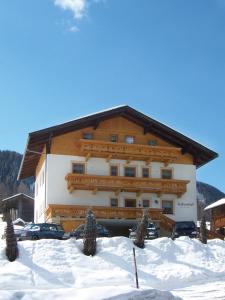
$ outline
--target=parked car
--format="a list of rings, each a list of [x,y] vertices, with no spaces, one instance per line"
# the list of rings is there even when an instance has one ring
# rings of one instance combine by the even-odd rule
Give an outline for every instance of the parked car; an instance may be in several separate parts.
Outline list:
[[[17,238],[18,239],[19,239],[21,235],[24,231],[24,226],[14,225],[13,228],[14,226],[14,231],[15,235]]]
[[[25,226],[22,232],[18,238],[18,240],[29,240],[48,239],[65,239],[69,238],[69,234],[65,232],[62,226],[57,224],[49,223],[40,223],[34,224],[35,223]]]
[[[78,226],[75,230],[70,233],[71,238],[72,237],[75,237],[76,239],[83,238],[84,236],[84,232],[85,224],[81,224],[83,225]],[[110,235],[109,230],[102,225],[97,223],[96,225],[97,233],[97,237],[109,237]]]
[[[171,237],[173,239],[177,238],[181,236],[189,236],[191,238],[196,238],[197,236],[197,229],[195,223],[192,221],[183,221],[179,222],[176,222],[173,229]]]
[[[159,237],[159,234],[157,228],[156,228],[154,223],[153,222],[149,222],[148,225],[147,229],[147,233],[145,237],[145,239],[154,239]],[[130,234],[129,232],[129,238],[134,239],[136,238],[137,228],[138,224],[134,225],[131,229],[129,229]]]

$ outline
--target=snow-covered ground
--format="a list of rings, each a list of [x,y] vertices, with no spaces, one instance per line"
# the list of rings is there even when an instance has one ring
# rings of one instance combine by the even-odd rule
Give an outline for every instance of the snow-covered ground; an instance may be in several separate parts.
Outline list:
[[[21,299],[26,300],[57,300],[61,299],[96,300],[104,299],[119,300],[127,300],[156,299],[160,300],[175,299],[225,299],[225,242],[217,239],[209,241],[207,245],[200,244],[199,240],[182,237],[174,241],[168,238],[161,238],[146,242],[145,250],[136,248],[136,254],[140,288],[138,291],[135,287],[134,267],[132,250],[133,246],[132,241],[124,237],[116,237],[112,238],[98,238],[97,243],[97,254],[93,258],[82,255],[82,240],[69,239],[65,241],[51,240],[27,241],[19,242],[20,257],[14,262],[8,262],[5,256],[5,242],[0,240],[0,299],[7,300]]]

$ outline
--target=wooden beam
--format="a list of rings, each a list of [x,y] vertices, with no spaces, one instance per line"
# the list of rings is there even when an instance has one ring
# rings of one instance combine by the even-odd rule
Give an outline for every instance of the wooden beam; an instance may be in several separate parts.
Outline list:
[[[88,152],[85,158],[86,163],[87,162],[91,156],[90,152],[89,154]]]

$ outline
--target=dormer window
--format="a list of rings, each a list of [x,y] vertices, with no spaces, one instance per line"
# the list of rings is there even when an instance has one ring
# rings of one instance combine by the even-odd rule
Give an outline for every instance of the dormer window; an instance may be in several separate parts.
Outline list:
[[[93,138],[93,134],[89,132],[85,132],[84,134],[83,132],[83,139],[92,140]]]
[[[133,144],[134,142],[134,136],[125,136],[125,143],[129,144]]]

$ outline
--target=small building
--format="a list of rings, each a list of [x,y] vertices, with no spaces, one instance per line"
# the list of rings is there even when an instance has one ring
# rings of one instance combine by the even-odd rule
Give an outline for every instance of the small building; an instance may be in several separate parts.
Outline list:
[[[54,222],[61,223],[66,231],[70,231],[80,224],[84,223],[86,211],[91,207],[98,222],[110,228],[128,228],[141,217],[143,208],[148,209],[150,217],[161,229],[170,231],[175,221],[197,221],[196,168],[200,167],[217,157],[217,153],[165,125],[126,105],[102,111],[69,122],[30,133],[19,172],[18,179],[35,176],[35,222]]]
[[[13,221],[17,219],[21,219],[26,222],[33,222],[34,218],[34,198],[31,197],[23,193],[20,193],[7,198],[6,198],[2,200],[2,204],[7,208],[9,209],[12,220]]]
[[[225,235],[225,198],[223,198],[209,205],[204,209],[206,210],[210,210],[211,212],[211,230],[223,235],[224,237]]]

